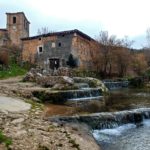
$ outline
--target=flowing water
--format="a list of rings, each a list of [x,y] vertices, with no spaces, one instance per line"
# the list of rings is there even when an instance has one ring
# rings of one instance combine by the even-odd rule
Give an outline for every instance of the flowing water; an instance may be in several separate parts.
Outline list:
[[[95,130],[93,130],[93,135],[100,145],[102,149],[103,150],[149,150],[150,148],[150,119],[143,119],[143,121],[139,124],[131,123],[125,124],[112,128],[107,128]],[[136,108],[136,109],[141,108],[150,108],[150,90],[148,89],[125,89],[121,90],[118,90],[112,91],[110,97],[108,97],[107,101],[106,110],[109,111],[113,111],[128,110]]]
[[[122,123],[118,123],[113,122],[112,117],[111,120],[108,116],[108,121],[104,116],[105,113],[107,118],[107,113],[104,112],[109,112],[113,114],[114,116],[114,112],[118,112],[118,111],[135,109],[139,110],[139,108],[150,108],[150,89],[130,89],[126,88],[124,89],[112,90],[109,96],[104,97],[103,99],[97,100],[83,101],[85,102],[80,105],[77,104],[80,102],[75,103],[76,105],[72,107],[67,105],[63,106],[64,111],[65,113],[63,114],[72,115],[77,114],[84,113],[88,114],[98,112],[96,113],[103,112],[102,115],[105,124],[102,123],[102,129],[100,124],[99,128],[93,128],[93,135],[97,141],[99,143],[102,150],[149,150],[150,148],[150,115],[146,118],[143,117],[142,121],[139,123],[134,122],[134,121]],[[134,119],[132,115],[129,115],[128,118],[130,120]],[[101,104],[103,100],[104,105],[101,105]],[[59,110],[56,115],[60,114]],[[52,109],[52,106],[48,108]],[[83,121],[83,118],[80,119]],[[56,105],[56,109],[58,110]],[[118,119],[114,117],[114,119]]]
[[[103,150],[149,150],[150,148],[150,120],[144,120],[140,126],[136,126],[135,124],[127,124],[111,129],[94,130],[93,134],[95,138],[98,142]]]

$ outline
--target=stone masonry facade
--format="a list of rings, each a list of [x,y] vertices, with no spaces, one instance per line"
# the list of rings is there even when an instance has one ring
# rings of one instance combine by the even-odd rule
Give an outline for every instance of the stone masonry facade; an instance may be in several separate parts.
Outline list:
[[[30,23],[23,12],[18,12],[16,13],[6,13],[7,17],[7,28],[5,29],[0,29],[0,46],[11,45],[15,45],[21,48],[22,50],[22,61],[32,63],[37,65],[41,68],[46,69],[57,69],[60,67],[67,67],[67,62],[69,58],[70,55],[72,55],[78,67],[82,69],[89,69],[93,68],[92,57],[94,53],[94,49],[92,49],[96,43],[96,41],[89,36],[78,30],[77,29],[73,30],[64,31],[58,32],[54,32],[30,37],[29,34],[29,25]]]
[[[7,22],[6,29],[0,29],[0,46],[14,45],[20,47],[18,48],[22,48],[22,42],[21,38],[29,37],[29,26],[30,22],[27,19],[24,13],[22,12],[17,12],[15,13],[6,13],[7,17]]]

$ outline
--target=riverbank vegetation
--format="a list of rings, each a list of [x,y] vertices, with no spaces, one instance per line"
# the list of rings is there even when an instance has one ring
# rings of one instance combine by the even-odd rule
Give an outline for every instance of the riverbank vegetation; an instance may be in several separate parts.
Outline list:
[[[21,61],[21,49],[20,49],[17,47],[12,46],[10,47],[6,46],[8,47],[1,47],[0,50],[0,79],[2,79],[12,77],[23,75],[27,72],[27,68],[23,67]]]
[[[27,70],[23,68],[16,64],[11,64],[8,69],[4,70],[0,70],[0,79],[5,79],[6,78],[18,76],[26,74]]]
[[[92,59],[96,72],[99,73],[102,78],[125,77],[130,77],[139,76],[143,75],[143,74],[149,66],[149,60],[150,60],[147,53],[146,52],[148,51],[140,50],[133,49],[131,48],[133,41],[131,41],[126,37],[123,39],[119,39],[114,35],[109,35],[107,31],[101,31],[98,37],[97,38],[97,43],[93,48],[91,52]],[[94,48],[94,53],[93,51]],[[95,54],[96,52],[96,56]]]

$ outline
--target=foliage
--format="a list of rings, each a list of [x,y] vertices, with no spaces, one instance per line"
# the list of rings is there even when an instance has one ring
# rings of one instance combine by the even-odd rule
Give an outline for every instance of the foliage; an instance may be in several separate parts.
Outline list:
[[[13,65],[10,65],[9,69],[5,70],[0,70],[0,79],[9,78],[9,77],[13,77],[21,75],[23,75],[28,71],[15,64],[11,64]]]
[[[67,62],[67,65],[71,67],[72,68],[73,68],[77,67],[77,63],[75,59],[72,54],[70,54]]]
[[[111,77],[122,77],[130,75],[140,75],[144,72],[147,67],[147,64],[148,62],[145,57],[143,51],[142,53],[132,52],[130,48],[133,42],[134,41],[130,41],[127,37],[122,38],[124,39],[119,39],[114,35],[109,36],[108,32],[106,31],[101,31],[97,39],[97,44],[96,42],[92,45],[91,52],[92,62],[95,70],[99,73],[102,78]]]
[[[6,46],[4,47],[0,47],[0,50],[5,52],[6,53],[7,52],[8,57],[9,55],[9,64],[14,64],[12,63],[19,64],[21,61],[21,55],[22,51],[19,47],[15,46]]]
[[[128,84],[132,87],[140,88],[144,87],[144,81],[142,77],[136,77],[129,80],[129,82],[131,84]]]
[[[134,53],[132,56],[132,67],[135,73],[136,71],[137,75],[142,75],[146,70],[148,66],[147,61],[146,63],[146,59],[144,53]]]
[[[0,143],[4,143],[7,148],[10,148],[8,147],[12,144],[12,140],[3,134],[3,133],[0,129]]]

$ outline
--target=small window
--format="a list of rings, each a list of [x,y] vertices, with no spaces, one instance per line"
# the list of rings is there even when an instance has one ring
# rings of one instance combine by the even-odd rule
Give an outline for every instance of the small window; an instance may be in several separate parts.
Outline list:
[[[62,46],[61,42],[59,42],[58,45],[60,48]]]
[[[43,53],[43,46],[39,46],[38,48],[38,52],[39,54]]]
[[[13,24],[17,23],[16,22],[16,17],[13,17]]]
[[[52,48],[55,48],[56,47],[55,42],[52,42]]]
[[[6,45],[7,44],[7,40],[5,39],[3,39],[3,45]]]
[[[38,39],[41,40],[41,37]]]

